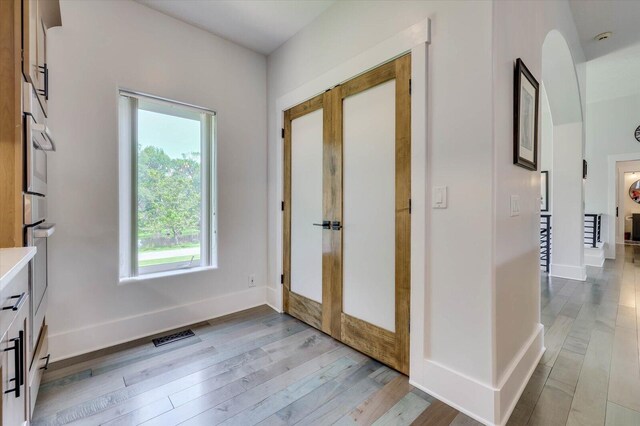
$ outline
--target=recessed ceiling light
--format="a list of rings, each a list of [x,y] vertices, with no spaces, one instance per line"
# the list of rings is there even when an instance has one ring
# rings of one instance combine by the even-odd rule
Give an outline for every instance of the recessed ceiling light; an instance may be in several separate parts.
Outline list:
[[[609,31],[601,33],[594,37],[595,40],[598,41],[606,40],[612,36],[612,32]]]

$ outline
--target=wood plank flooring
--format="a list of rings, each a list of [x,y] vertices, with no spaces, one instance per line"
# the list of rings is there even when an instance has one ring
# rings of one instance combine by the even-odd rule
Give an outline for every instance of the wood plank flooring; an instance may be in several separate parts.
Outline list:
[[[149,338],[53,364],[44,376],[35,411],[33,425],[216,425],[372,425],[480,425],[476,421],[409,385],[406,377],[293,318],[263,306],[193,325],[194,337],[156,348]],[[573,425],[640,426],[640,259],[633,263],[633,251],[620,251],[617,261],[607,261],[604,268],[589,268],[586,283],[543,276],[541,288],[541,318],[545,326],[545,342],[547,350],[514,410],[508,425]]]
[[[607,260],[603,268],[587,268],[587,282],[581,282],[542,276],[541,297],[541,318],[545,328],[545,345],[547,350],[514,410],[508,425],[519,426],[523,425],[620,426],[640,426],[640,258],[634,259],[633,247],[619,247],[616,261]]]
[[[279,314],[263,306],[192,326],[194,337],[156,348],[150,338],[53,364],[44,376],[34,415],[33,425],[177,425],[294,425],[362,424],[391,425],[448,425],[455,421],[462,425],[479,425],[475,421],[409,385],[407,377],[334,340],[328,336],[287,315]],[[618,416],[628,415],[621,411]]]

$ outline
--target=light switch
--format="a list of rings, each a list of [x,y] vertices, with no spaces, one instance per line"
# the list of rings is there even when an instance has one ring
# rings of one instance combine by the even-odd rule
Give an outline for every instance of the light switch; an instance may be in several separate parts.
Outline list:
[[[520,212],[520,207],[519,196],[517,195],[511,195],[510,200],[510,216],[519,216]]]
[[[433,192],[433,209],[443,209],[447,208],[447,186],[440,186],[438,187],[434,187]]]

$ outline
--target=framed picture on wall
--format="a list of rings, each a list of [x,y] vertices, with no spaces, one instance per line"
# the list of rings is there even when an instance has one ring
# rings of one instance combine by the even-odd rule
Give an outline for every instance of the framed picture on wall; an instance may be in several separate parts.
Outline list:
[[[541,212],[548,212],[549,210],[548,199],[549,201],[549,188],[548,171],[542,171],[541,174]]]
[[[537,170],[538,132],[538,114],[539,92],[539,85],[537,81],[520,58],[516,60],[514,84],[514,164],[530,170]]]

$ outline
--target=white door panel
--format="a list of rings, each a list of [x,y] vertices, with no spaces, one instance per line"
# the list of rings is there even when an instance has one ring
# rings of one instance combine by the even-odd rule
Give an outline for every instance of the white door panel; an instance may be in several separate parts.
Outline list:
[[[395,79],[344,99],[343,108],[343,311],[347,314],[388,330],[395,331],[395,122]]]
[[[323,110],[319,109],[292,121],[291,126],[291,275],[290,279],[291,291],[318,302],[322,304],[322,232],[327,232],[312,224],[322,222],[323,176]]]

